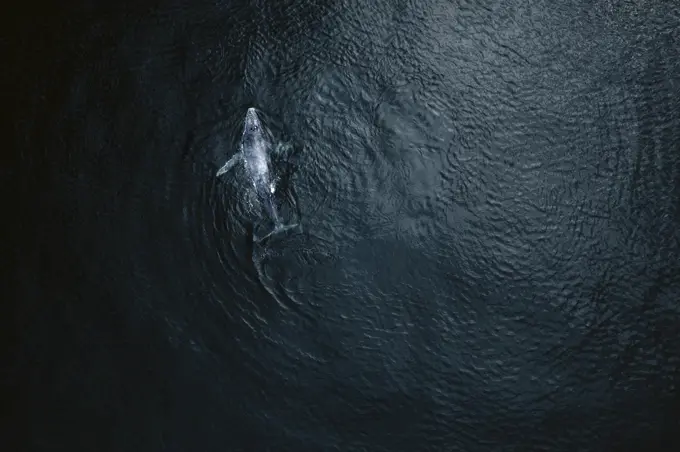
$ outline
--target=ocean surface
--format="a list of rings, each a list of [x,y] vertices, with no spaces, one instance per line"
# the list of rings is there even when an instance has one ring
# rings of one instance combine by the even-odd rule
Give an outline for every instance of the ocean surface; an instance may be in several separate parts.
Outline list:
[[[11,13],[6,29],[9,125],[15,152],[3,167],[5,224],[13,304],[4,329],[11,350],[2,383],[13,395],[4,451],[392,451],[599,451],[680,450],[679,392],[680,376],[680,7],[676,1],[315,0],[141,1],[80,2],[43,9],[25,4]],[[283,215],[302,226],[260,242],[253,238],[268,225],[241,168],[216,178],[216,172],[238,149],[247,108],[256,108],[276,146],[289,146],[292,157],[273,161],[278,180],[276,198]]]

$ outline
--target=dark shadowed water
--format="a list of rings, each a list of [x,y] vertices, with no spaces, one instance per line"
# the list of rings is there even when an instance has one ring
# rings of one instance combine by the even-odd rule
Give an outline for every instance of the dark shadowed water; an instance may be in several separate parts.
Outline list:
[[[680,359],[680,7],[670,1],[485,1],[236,0],[132,2],[101,7],[90,4],[19,15],[10,42],[11,107],[19,159],[5,171],[20,221],[11,232],[18,302],[11,318],[15,354],[5,378],[16,396],[11,451],[549,451],[672,450],[678,444]],[[294,158],[277,162],[281,211],[303,226],[260,244],[252,239],[263,221],[241,168],[218,179],[214,174],[237,150],[247,107],[257,107],[275,142],[292,145]]]

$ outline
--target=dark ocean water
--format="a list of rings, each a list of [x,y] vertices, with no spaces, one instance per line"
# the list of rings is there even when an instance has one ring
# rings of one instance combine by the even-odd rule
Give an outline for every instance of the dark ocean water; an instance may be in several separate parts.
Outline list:
[[[680,6],[670,1],[300,1],[130,2],[98,7],[92,2],[18,14],[8,30],[11,121],[18,152],[3,172],[8,188],[8,227],[17,302],[8,321],[13,354],[3,378],[15,397],[6,451],[556,451],[673,450],[679,444],[680,308]],[[304,227],[260,245],[252,240],[261,215],[248,204],[249,186],[239,171],[218,179],[214,173],[236,150],[247,107],[256,107],[277,142],[293,145],[296,158],[276,164],[285,174],[278,193],[283,209]]]

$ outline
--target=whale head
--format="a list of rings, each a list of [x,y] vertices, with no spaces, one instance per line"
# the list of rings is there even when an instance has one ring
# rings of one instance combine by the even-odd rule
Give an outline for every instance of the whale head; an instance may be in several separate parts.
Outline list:
[[[241,147],[245,155],[260,155],[264,154],[268,145],[268,132],[261,122],[258,116],[256,109],[251,107],[247,110],[245,118],[243,131],[241,141]]]
[[[246,115],[244,128],[244,132],[249,133],[253,133],[261,131],[261,124],[255,108],[250,107],[252,108],[248,108]]]

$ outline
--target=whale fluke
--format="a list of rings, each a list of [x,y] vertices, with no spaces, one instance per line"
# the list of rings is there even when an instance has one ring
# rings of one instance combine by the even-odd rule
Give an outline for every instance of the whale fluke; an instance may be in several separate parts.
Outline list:
[[[262,242],[271,237],[285,232],[297,228],[302,228],[298,222],[293,224],[287,224],[289,225],[281,224],[277,224],[273,230],[261,237],[254,237],[255,242]]]

